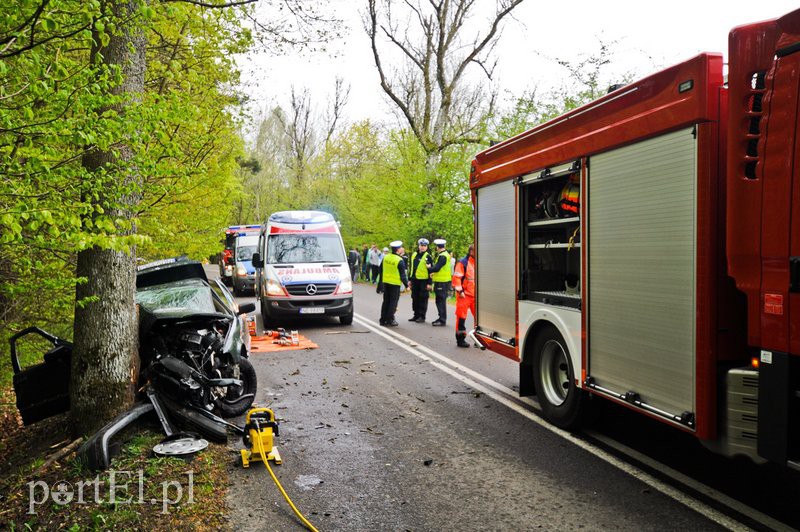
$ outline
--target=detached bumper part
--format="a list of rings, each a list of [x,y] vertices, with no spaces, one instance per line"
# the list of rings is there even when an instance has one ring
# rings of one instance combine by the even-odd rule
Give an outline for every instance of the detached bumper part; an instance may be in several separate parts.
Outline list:
[[[109,468],[113,452],[117,449],[112,448],[114,436],[118,434],[155,410],[152,403],[138,403],[134,407],[120,415],[98,431],[80,447],[77,454],[80,460],[91,470],[104,470]]]

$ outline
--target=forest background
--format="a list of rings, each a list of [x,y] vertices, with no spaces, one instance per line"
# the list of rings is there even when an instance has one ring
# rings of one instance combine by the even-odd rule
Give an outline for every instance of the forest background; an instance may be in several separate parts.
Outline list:
[[[37,325],[70,339],[74,309],[91,301],[76,301],[76,287],[87,280],[76,274],[77,253],[93,247],[125,251],[135,249],[138,262],[183,254],[203,260],[219,252],[222,228],[233,223],[261,223],[272,212],[284,209],[322,209],[339,219],[347,246],[445,236],[459,254],[472,238],[472,213],[468,185],[469,163],[477,151],[604,93],[614,48],[606,43],[575,62],[563,61],[565,85],[541,96],[534,91],[512,97],[512,105],[500,108],[491,77],[493,45],[508,14],[520,1],[490,2],[488,11],[462,12],[475,2],[438,2],[452,7],[450,14],[430,10],[418,20],[391,13],[389,4],[368,0],[363,7],[363,28],[373,41],[376,63],[398,49],[402,60],[382,69],[385,101],[397,111],[398,121],[348,120],[348,87],[338,79],[331,98],[319,102],[308,88],[293,87],[289,100],[254,118],[239,83],[239,69],[233,58],[257,52],[276,55],[300,48],[319,53],[326,43],[338,38],[336,18],[306,2],[280,1],[218,9],[187,2],[144,2],[129,20],[119,21],[105,11],[107,5],[96,0],[22,0],[0,6],[0,217],[0,345],[24,326]],[[121,113],[112,89],[121,82],[120,69],[92,60],[93,50],[124,30],[122,24],[143,28],[146,36],[145,91]],[[123,149],[134,155],[128,160],[99,172],[82,164],[91,151]],[[133,197],[136,208],[131,217],[119,216],[119,201]],[[132,167],[142,180],[135,184],[118,177]],[[449,41],[438,48],[424,45],[446,33]],[[441,75],[447,86],[429,82]],[[443,59],[437,66],[431,52]]]

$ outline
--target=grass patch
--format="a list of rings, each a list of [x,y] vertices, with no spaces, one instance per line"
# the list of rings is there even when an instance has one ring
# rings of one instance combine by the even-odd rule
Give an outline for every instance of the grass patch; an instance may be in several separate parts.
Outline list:
[[[85,470],[75,457],[42,469],[42,465],[48,456],[70,439],[67,433],[65,416],[48,419],[29,427],[22,427],[17,415],[13,432],[6,426],[0,437],[0,447],[9,450],[9,463],[0,467],[0,526],[10,530],[67,530],[72,531],[185,529],[202,531],[228,529],[226,498],[228,481],[227,466],[231,459],[226,446],[213,444],[190,461],[152,456],[152,447],[164,437],[160,434],[148,431],[137,433],[125,443],[109,471],[97,473]],[[9,415],[5,410],[0,418],[8,422]]]

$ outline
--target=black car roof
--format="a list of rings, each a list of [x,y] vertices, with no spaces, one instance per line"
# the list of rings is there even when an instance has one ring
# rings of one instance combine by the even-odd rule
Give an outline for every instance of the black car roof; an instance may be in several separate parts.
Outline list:
[[[140,288],[168,283],[181,280],[196,278],[208,283],[208,279],[201,263],[197,261],[190,260],[184,257],[178,257],[141,266],[137,271],[136,280],[136,288]]]

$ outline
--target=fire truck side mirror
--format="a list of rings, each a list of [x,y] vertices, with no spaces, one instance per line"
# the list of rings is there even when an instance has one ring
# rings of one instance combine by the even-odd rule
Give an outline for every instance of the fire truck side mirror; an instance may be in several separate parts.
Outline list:
[[[263,261],[259,253],[254,253],[252,257],[251,261],[254,267],[263,267]]]

